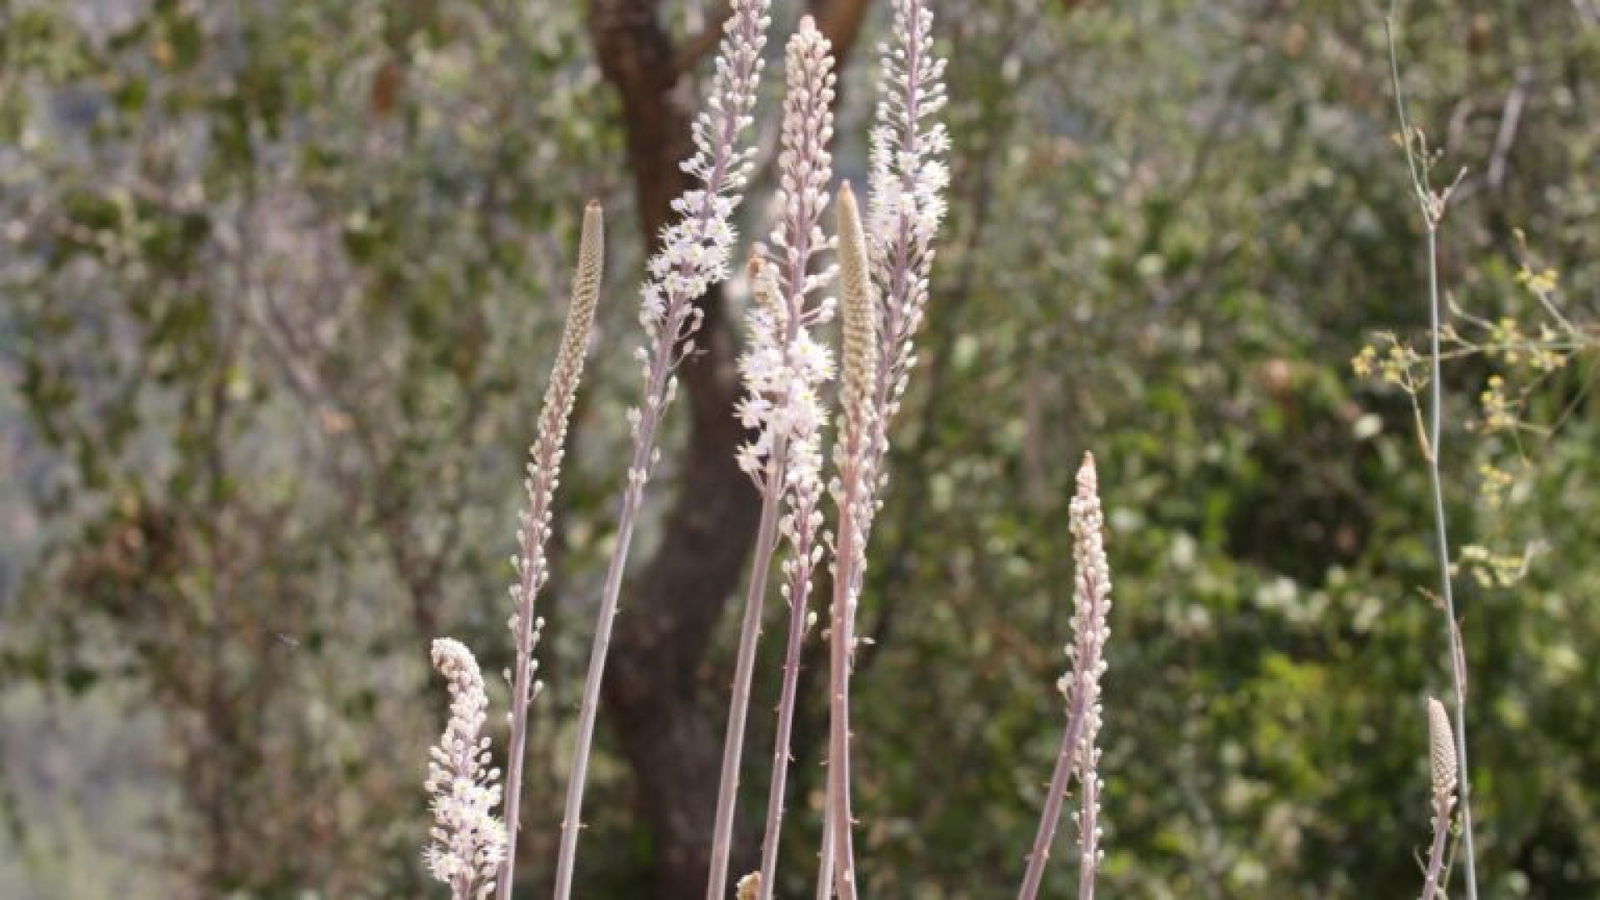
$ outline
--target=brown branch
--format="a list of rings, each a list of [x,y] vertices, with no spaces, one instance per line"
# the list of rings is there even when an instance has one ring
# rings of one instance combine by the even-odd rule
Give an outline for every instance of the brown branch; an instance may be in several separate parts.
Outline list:
[[[690,71],[713,52],[718,45],[723,33],[723,24],[729,14],[729,4],[724,0],[714,11],[703,29],[687,41],[677,55],[674,69],[676,74],[681,75]]]
[[[849,51],[857,42],[862,24],[869,4],[868,0],[811,0],[810,9],[819,29],[832,45],[837,68],[842,69]]]

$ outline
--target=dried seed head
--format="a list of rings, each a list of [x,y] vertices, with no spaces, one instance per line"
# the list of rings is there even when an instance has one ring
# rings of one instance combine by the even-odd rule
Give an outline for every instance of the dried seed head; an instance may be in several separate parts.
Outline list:
[[[1457,760],[1453,736],[1447,712],[1441,702],[1431,697],[1427,700],[1427,710],[1433,792],[1436,804],[1446,801],[1454,794],[1457,778]]]
[[[847,181],[840,188],[838,198],[838,228],[843,342],[841,388],[841,401],[847,424],[864,430],[870,412],[872,391],[877,366],[876,313],[864,233],[856,201]]]
[[[761,874],[757,872],[751,872],[743,877],[738,883],[736,893],[736,900],[755,900],[760,895],[761,885]]]

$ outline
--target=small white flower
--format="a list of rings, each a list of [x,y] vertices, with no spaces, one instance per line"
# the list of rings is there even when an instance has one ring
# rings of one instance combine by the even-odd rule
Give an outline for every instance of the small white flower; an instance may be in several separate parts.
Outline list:
[[[451,698],[450,717],[438,744],[431,750],[425,787],[431,794],[435,826],[429,831],[432,839],[423,856],[433,876],[451,886],[454,898],[485,896],[493,887],[496,874],[507,848],[507,833],[504,823],[492,813],[501,800],[498,769],[489,768],[488,737],[478,737],[487,715],[488,702],[480,669],[470,650],[456,640],[444,638],[433,641],[432,658],[435,668],[446,677]]]

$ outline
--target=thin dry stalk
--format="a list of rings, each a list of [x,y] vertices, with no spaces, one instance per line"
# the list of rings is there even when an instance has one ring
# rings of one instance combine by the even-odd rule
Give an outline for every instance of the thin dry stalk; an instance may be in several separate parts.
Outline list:
[[[1075,773],[1083,790],[1078,817],[1080,859],[1079,900],[1093,900],[1095,876],[1100,858],[1099,792],[1102,787],[1097,770],[1100,754],[1096,741],[1101,722],[1100,685],[1106,666],[1104,651],[1110,632],[1107,622],[1111,603],[1111,579],[1103,543],[1103,516],[1098,495],[1098,482],[1093,456],[1087,453],[1077,476],[1077,491],[1070,508],[1070,523],[1074,540],[1075,584],[1072,644],[1067,649],[1073,666],[1058,684],[1068,704],[1067,722],[1018,900],[1033,900],[1037,897],[1071,779]]]
[[[864,524],[870,516],[871,494],[870,448],[875,411],[870,390],[877,366],[876,309],[868,265],[865,237],[853,192],[847,182],[840,189],[838,200],[838,225],[843,331],[840,437],[834,453],[839,475],[832,489],[839,511],[830,631],[830,723],[827,802],[834,864],[833,886],[841,900],[854,900],[856,893],[850,790],[849,740],[849,699],[856,601],[866,560]]]
[[[628,554],[649,476],[660,455],[655,440],[663,416],[677,390],[676,367],[691,353],[703,315],[695,303],[710,286],[727,278],[727,263],[734,236],[730,220],[750,171],[753,149],[741,143],[751,121],[768,25],[768,0],[735,0],[717,60],[711,98],[692,129],[697,153],[684,164],[684,170],[700,178],[703,187],[688,191],[672,203],[681,220],[665,230],[660,251],[650,260],[640,317],[649,342],[637,352],[645,385],[642,406],[629,411],[633,448],[618,521],[618,531],[603,589],[583,693],[563,819],[554,897],[563,900],[571,896],[582,805],[603,679]]]
[[[858,467],[861,480],[859,508],[841,516],[836,562],[834,620],[843,619],[850,633],[833,632],[834,656],[849,655],[853,639],[854,604],[862,588],[865,548],[870,538],[874,514],[886,490],[888,430],[901,402],[915,358],[913,340],[920,327],[928,297],[934,240],[945,212],[944,193],[950,177],[943,160],[950,144],[946,127],[935,118],[945,104],[944,61],[933,53],[932,13],[926,0],[893,0],[892,40],[879,46],[878,98],[870,150],[868,247],[871,277],[878,295],[873,313],[877,344],[871,382],[870,421]],[[831,666],[836,677],[831,688],[830,783],[842,778],[825,807],[823,846],[818,883],[818,898],[825,897],[832,882],[854,883],[848,808],[848,759],[838,756],[848,748],[848,697],[837,694],[848,683],[849,663],[834,659]],[[849,560],[857,552],[863,557],[861,565]],[[848,554],[842,548],[845,541],[855,546]]]
[[[530,451],[525,483],[528,505],[519,518],[519,555],[513,559],[519,580],[511,589],[514,612],[508,624],[514,635],[516,658],[512,680],[512,710],[509,716],[510,740],[506,782],[506,821],[510,837],[498,887],[498,900],[510,900],[520,822],[521,789],[525,764],[529,705],[541,688],[535,680],[537,661],[532,657],[543,621],[534,616],[534,599],[549,577],[545,546],[551,531],[552,504],[564,455],[567,431],[582,373],[585,354],[601,286],[603,262],[603,214],[599,203],[591,201],[585,209],[576,271],[566,323],[539,418],[538,433]]]
[[[829,45],[810,16],[804,16],[785,50],[787,87],[781,131],[780,190],[781,216],[771,236],[773,250],[763,248],[750,267],[755,296],[750,315],[751,345],[739,362],[748,392],[738,410],[745,426],[756,430],[756,438],[740,450],[739,463],[755,483],[763,501],[753,564],[750,572],[723,753],[707,892],[708,900],[722,898],[726,888],[743,745],[766,590],[780,532],[795,543],[803,532],[814,532],[819,516],[794,517],[793,508],[819,493],[819,434],[823,412],[816,390],[831,374],[831,355],[812,338],[810,328],[831,318],[832,299],[813,304],[808,298],[832,277],[832,269],[811,273],[813,257],[831,247],[820,226],[832,170],[827,145],[832,135],[833,63]],[[808,597],[786,587],[786,596],[803,610]],[[768,836],[773,834],[773,818],[768,816]],[[786,504],[792,514],[779,515]]]
[[[1429,183],[1430,161],[1425,144],[1420,155],[1412,147],[1422,134],[1410,125],[1402,92],[1395,35],[1395,7],[1392,3],[1385,24],[1393,89],[1410,178],[1425,227],[1425,245],[1428,274],[1430,388],[1426,444],[1422,451],[1428,470],[1432,499],[1436,553],[1451,665],[1456,761],[1459,768],[1459,793],[1463,871],[1467,900],[1477,900],[1478,895],[1465,710],[1467,690],[1465,659],[1450,572],[1450,547],[1439,460],[1442,444],[1443,387],[1440,350],[1442,309],[1438,267],[1438,232],[1456,181],[1442,190],[1434,190]]]

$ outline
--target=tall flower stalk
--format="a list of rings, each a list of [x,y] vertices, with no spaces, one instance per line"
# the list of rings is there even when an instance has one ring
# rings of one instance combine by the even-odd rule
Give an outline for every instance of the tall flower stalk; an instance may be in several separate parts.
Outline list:
[[[517,580],[510,590],[514,610],[508,624],[514,636],[515,663],[513,669],[506,790],[506,823],[511,833],[499,882],[498,900],[510,900],[513,883],[528,726],[528,706],[542,687],[535,679],[539,665],[533,656],[544,621],[534,615],[534,599],[549,577],[545,546],[551,531],[552,501],[558,486],[568,427],[582,373],[585,353],[601,286],[603,262],[603,214],[598,202],[590,202],[584,213],[577,264],[569,307],[557,357],[539,416],[537,437],[530,449],[524,485],[528,507],[519,514],[518,553],[513,559]]]
[[[1095,875],[1100,861],[1099,792],[1103,786],[1097,771],[1100,754],[1096,741],[1101,722],[1100,683],[1106,668],[1104,648],[1110,632],[1107,622],[1111,601],[1111,579],[1103,543],[1103,515],[1098,494],[1098,479],[1092,455],[1086,454],[1077,476],[1077,489],[1068,514],[1074,545],[1075,583],[1074,589],[1073,640],[1066,650],[1072,666],[1057,684],[1067,703],[1067,720],[1037,833],[1019,894],[1019,900],[1034,900],[1038,894],[1071,779],[1076,774],[1082,791],[1078,816],[1080,862],[1079,899],[1093,899]]]
[[[435,821],[423,858],[434,877],[450,886],[452,900],[482,900],[492,895],[508,844],[505,824],[492,813],[501,800],[500,771],[490,767],[490,738],[479,735],[487,716],[487,698],[479,665],[468,648],[452,638],[435,639],[430,653],[434,666],[447,680],[451,699],[449,720],[438,744],[431,750],[425,788],[431,796],[431,806]]]
[[[1459,774],[1462,864],[1466,900],[1477,900],[1476,862],[1466,721],[1466,660],[1453,591],[1448,530],[1439,460],[1441,450],[1443,390],[1440,341],[1443,314],[1438,265],[1438,235],[1455,183],[1436,191],[1430,183],[1431,159],[1421,132],[1412,127],[1406,110],[1395,43],[1395,3],[1385,21],[1392,83],[1403,145],[1414,194],[1424,224],[1428,279],[1430,380],[1427,428],[1422,449],[1429,477],[1434,525],[1435,553],[1439,571],[1440,597],[1444,613],[1452,682],[1455,753]],[[1420,142],[1421,153],[1413,149]]]
[[[1441,900],[1445,895],[1441,881],[1445,847],[1450,828],[1458,770],[1454,743],[1448,715],[1443,705],[1436,698],[1428,697],[1427,714],[1430,752],[1431,788],[1430,800],[1433,834],[1426,865],[1424,885],[1419,900]]]
[[[794,551],[784,565],[784,595],[791,608],[784,695],[780,705],[777,748],[763,849],[763,877],[751,882],[760,896],[769,896],[775,879],[776,845],[781,823],[789,728],[793,725],[794,683],[807,612],[815,533],[820,524],[820,436],[823,414],[817,391],[832,374],[831,353],[813,337],[811,329],[832,319],[833,300],[814,296],[833,278],[832,266],[813,273],[814,258],[831,247],[820,226],[831,175],[832,106],[835,79],[830,44],[806,15],[786,47],[786,93],[781,129],[779,222],[751,266],[755,299],[750,312],[750,348],[739,361],[748,392],[738,409],[742,424],[756,432],[755,440],[741,448],[738,463],[754,482],[764,501],[747,592],[725,742],[707,894],[709,900],[722,897],[727,879],[742,750],[764,600],[778,537],[782,535]]]
[[[843,900],[857,897],[853,851],[849,753],[849,692],[854,639],[855,604],[865,563],[866,527],[872,508],[871,449],[877,412],[873,404],[873,382],[878,370],[877,319],[864,232],[853,193],[847,183],[840,188],[838,203],[838,227],[843,335],[839,433],[834,455],[838,474],[831,487],[838,511],[833,594],[830,616],[830,717],[825,834],[833,849],[832,890]]]
[[[864,568],[850,557],[864,553],[885,488],[889,433],[915,363],[914,339],[921,326],[929,293],[928,278],[934,255],[933,243],[946,210],[944,196],[950,177],[943,159],[949,148],[948,130],[936,117],[947,101],[943,80],[945,61],[934,54],[932,36],[933,17],[926,0],[893,0],[892,40],[879,45],[879,96],[870,141],[868,214],[865,235],[871,281],[877,295],[872,309],[876,346],[866,395],[870,409],[862,446],[852,462],[861,479],[859,508],[851,509],[849,534],[841,521],[835,568],[834,653],[844,655],[842,676],[835,658],[830,736],[830,784],[842,774],[842,790],[830,791],[825,811],[818,896],[826,896],[836,866],[841,866],[839,882],[853,884],[854,864],[849,855],[848,726],[848,698],[836,695],[840,686],[847,689],[850,646],[839,642],[838,618],[844,613],[847,637],[853,642],[853,612],[861,591]],[[842,544],[848,540],[858,545],[848,554]]]
[[[563,819],[554,897],[564,900],[571,894],[583,799],[603,677],[628,553],[648,478],[660,455],[655,442],[662,417],[677,391],[676,367],[692,350],[704,314],[694,303],[712,285],[726,279],[734,233],[730,219],[749,175],[755,150],[743,141],[751,121],[769,20],[767,0],[734,0],[719,51],[710,99],[691,129],[697,152],[681,166],[702,183],[674,200],[671,207],[680,218],[661,234],[661,248],[649,261],[647,278],[643,286],[640,319],[648,341],[636,351],[644,383],[642,405],[629,411],[633,448],[618,520],[618,532],[606,575],[583,694]]]

